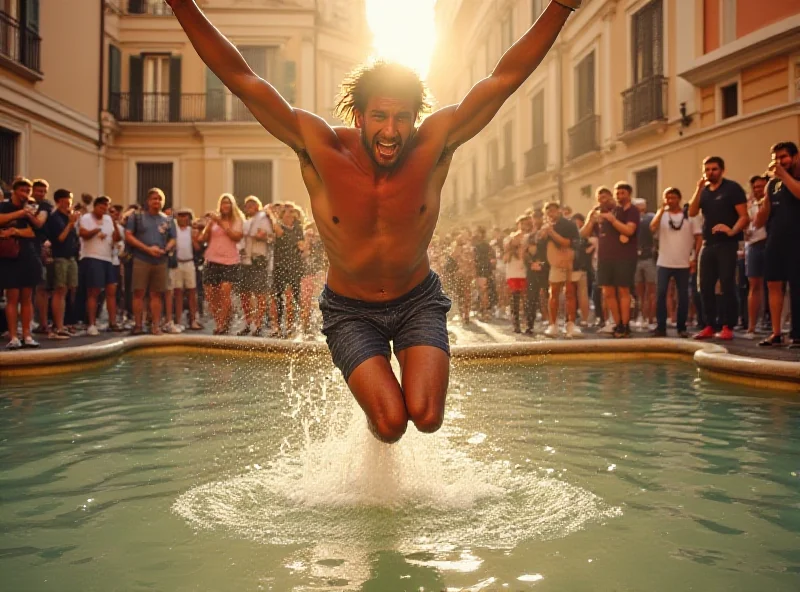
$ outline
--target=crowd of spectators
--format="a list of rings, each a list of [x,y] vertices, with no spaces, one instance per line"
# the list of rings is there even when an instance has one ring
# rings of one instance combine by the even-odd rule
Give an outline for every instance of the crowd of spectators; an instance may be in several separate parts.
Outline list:
[[[202,329],[206,310],[216,335],[231,333],[239,312],[244,325],[236,334],[290,338],[311,333],[318,323],[312,296],[321,292],[327,262],[314,222],[307,222],[304,211],[293,202],[264,204],[254,195],[243,199],[243,211],[232,194],[222,194],[215,209],[197,218],[191,209],[164,209],[165,195],[159,187],[149,190],[143,206],[114,204],[108,196],[83,196],[78,204],[68,189],[55,190],[52,203],[47,199],[48,181],[17,178],[0,206],[0,290],[4,292],[5,310],[0,329],[8,338],[7,349],[38,348],[37,334],[55,340],[66,340],[79,335],[98,336],[101,331],[162,334]]]
[[[734,339],[734,328],[751,340],[766,325],[762,347],[784,344],[783,326],[792,319],[788,347],[800,348],[800,179],[800,158],[796,144],[785,142],[773,145],[768,170],[751,178],[749,196],[737,182],[726,178],[723,158],[710,156],[702,162],[703,174],[687,202],[678,187],[666,187],[659,210],[648,213],[645,199],[634,199],[632,186],[625,182],[595,190],[595,203],[586,216],[556,202],[522,213],[513,228],[466,228],[433,237],[428,254],[454,304],[450,319],[468,325],[474,320],[512,323],[513,332],[577,338],[589,327],[622,339],[637,331],[664,338],[673,327],[678,337],[689,337],[689,328],[697,328],[696,339]],[[215,334],[235,334],[289,338],[319,332],[316,299],[325,281],[326,257],[315,226],[294,202],[262,204],[257,196],[245,197],[241,210],[233,194],[221,194],[216,209],[196,218],[191,209],[166,210],[163,190],[151,188],[142,206],[116,204],[108,197],[83,195],[77,204],[69,190],[57,189],[50,203],[48,181],[17,178],[0,206],[0,290],[4,291],[7,349],[39,346],[34,334],[61,341],[82,334],[99,335],[101,331],[162,334],[202,329],[207,316]]]
[[[745,339],[755,339],[759,330],[767,334],[758,344],[765,347],[784,344],[783,328],[791,318],[788,347],[800,349],[800,234],[800,158],[795,143],[783,142],[771,147],[771,161],[765,173],[750,177],[750,193],[725,176],[725,160],[714,156],[702,160],[702,176],[687,201],[679,187],[666,187],[658,211],[648,213],[646,200],[633,198],[633,188],[625,181],[595,190],[595,203],[585,216],[553,201],[540,210],[531,208],[518,217],[514,228],[463,228],[434,239],[431,250],[432,265],[442,276],[446,291],[452,295],[459,320],[467,326],[472,320],[509,319],[515,333],[579,337],[588,326],[618,338],[631,337],[633,331],[646,331],[654,337],[666,337],[673,326],[678,337],[687,338],[695,328],[694,339],[733,339],[738,328]],[[762,298],[766,284],[769,298]]]

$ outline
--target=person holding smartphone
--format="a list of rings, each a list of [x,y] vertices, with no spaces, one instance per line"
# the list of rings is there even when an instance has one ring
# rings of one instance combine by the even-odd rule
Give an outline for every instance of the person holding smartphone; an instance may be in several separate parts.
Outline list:
[[[723,340],[730,340],[734,338],[733,329],[738,319],[738,304],[736,290],[736,270],[739,241],[743,239],[743,232],[749,223],[746,194],[741,186],[734,181],[724,178],[725,164],[721,157],[711,156],[703,159],[703,175],[689,204],[688,216],[694,217],[703,212],[703,243],[699,258],[699,282],[705,322],[706,326],[693,337],[700,340],[716,337]],[[721,286],[723,307],[721,321],[719,323],[715,288],[718,281]],[[720,325],[720,330],[716,333],[715,328]]]

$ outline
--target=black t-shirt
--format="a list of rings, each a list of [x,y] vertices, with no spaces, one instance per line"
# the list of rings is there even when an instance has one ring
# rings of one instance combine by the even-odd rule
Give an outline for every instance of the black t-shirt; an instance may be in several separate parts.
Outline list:
[[[771,206],[770,215],[766,223],[767,235],[767,244],[777,244],[784,245],[798,242],[800,235],[797,230],[800,223],[800,200],[791,193],[779,179],[773,178],[769,182],[766,188],[766,195],[770,200]]]
[[[284,269],[290,269],[300,271],[302,268],[302,263],[301,254],[297,244],[304,239],[304,234],[301,226],[298,222],[290,228],[285,226],[281,223],[283,235],[275,238],[274,255],[274,266]]]
[[[31,238],[14,237],[19,243],[20,250],[19,259],[31,257],[38,257],[35,247],[35,239]],[[4,228],[16,227],[21,230],[33,227],[26,216],[13,220],[10,224],[6,224]],[[0,202],[0,213],[5,214],[13,213],[24,208],[25,206],[19,207],[15,206],[12,200]]]
[[[653,259],[655,242],[653,233],[650,228],[650,224],[656,215],[651,212],[647,212],[641,215],[637,231],[638,254],[640,260]]]
[[[79,248],[79,240],[77,230],[74,226],[62,243],[58,238],[69,223],[69,216],[64,214],[58,210],[54,210],[49,216],[44,228],[52,246],[52,254],[53,258],[74,258]]]
[[[483,240],[477,242],[474,248],[476,264],[476,273],[477,277],[489,277],[491,274],[491,261],[493,254],[494,256],[493,250],[487,241]]]
[[[703,226],[703,239],[708,244],[718,244],[743,240],[743,233],[732,236],[722,233],[712,233],[712,229],[719,224],[725,224],[732,229],[740,217],[736,210],[736,206],[747,202],[747,197],[742,187],[734,181],[723,179],[718,188],[714,192],[708,186],[703,189],[700,198],[700,208],[704,217]]]
[[[38,206],[36,215],[39,216],[41,212],[45,212],[47,215],[44,225],[39,229],[35,229],[35,246],[36,252],[41,252],[42,243],[49,239],[46,229],[47,222],[55,209],[53,204],[45,199],[38,203]]]

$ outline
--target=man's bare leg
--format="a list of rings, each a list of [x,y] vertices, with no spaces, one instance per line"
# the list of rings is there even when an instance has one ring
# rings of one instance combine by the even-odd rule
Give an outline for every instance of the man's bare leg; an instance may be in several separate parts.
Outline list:
[[[401,368],[402,378],[402,391],[408,415],[420,432],[430,433],[437,431],[442,425],[447,391],[449,380],[450,357],[439,347],[421,345],[408,348],[396,353]]]
[[[366,415],[370,430],[376,438],[386,443],[394,443],[402,437],[407,427],[408,417],[402,391],[387,358],[383,356],[375,356],[359,364],[349,378],[348,385],[356,400]]]

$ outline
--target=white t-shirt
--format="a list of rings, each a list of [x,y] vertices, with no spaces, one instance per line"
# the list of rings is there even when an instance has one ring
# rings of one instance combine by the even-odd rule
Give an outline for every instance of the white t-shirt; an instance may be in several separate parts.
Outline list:
[[[120,266],[120,261],[119,257],[124,253],[125,249],[125,241],[124,243],[125,230],[120,223],[115,223],[120,236],[121,240],[113,244],[112,249],[112,265],[116,266]]]
[[[89,239],[80,238],[81,245],[80,258],[91,258],[105,261],[112,262],[113,239],[114,225],[113,221],[109,215],[104,215],[101,222],[97,220],[92,213],[87,213],[82,216],[80,220],[80,228],[91,231],[101,226],[101,232]],[[100,239],[100,234],[105,234],[104,238]]]
[[[765,240],[767,237],[766,225],[760,228],[756,228],[755,223],[755,219],[759,209],[758,202],[751,197],[748,201],[748,213],[750,218],[750,222],[748,230],[750,231],[750,237],[745,242],[746,245],[750,245]]]
[[[684,218],[684,211],[677,213],[665,212],[662,216],[656,235],[658,239],[658,253],[657,266],[674,269],[689,269],[691,255],[694,248],[696,235],[702,234],[702,216],[699,215],[693,218]],[[670,226],[670,220],[674,227],[680,230],[676,230]]]
[[[184,228],[182,228],[178,225],[176,225],[176,255],[179,262],[184,262],[193,261],[194,253],[192,239],[192,228],[188,225]]]
[[[252,260],[252,258],[261,256],[268,257],[271,252],[271,245],[264,241],[255,240],[253,237],[257,236],[260,231],[264,231],[267,235],[271,235],[274,231],[269,217],[265,212],[261,211],[254,216],[248,219],[244,222],[243,231],[242,248],[245,252],[245,259],[244,263],[249,264]]]

